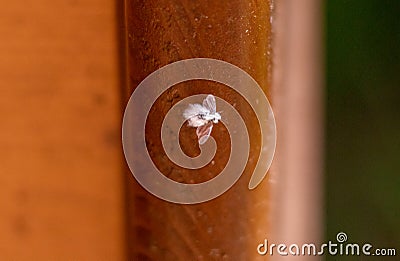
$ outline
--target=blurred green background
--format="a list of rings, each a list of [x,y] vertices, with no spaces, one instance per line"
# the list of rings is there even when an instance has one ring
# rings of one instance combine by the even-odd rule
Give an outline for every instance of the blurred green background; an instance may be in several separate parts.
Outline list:
[[[326,47],[327,83],[326,152],[327,186],[326,199],[327,231],[326,240],[336,241],[336,234],[342,230],[348,235],[348,242],[370,243],[379,248],[396,247],[398,261],[400,257],[400,109],[400,1],[368,1],[358,0],[342,1],[327,1],[325,9],[326,13]],[[361,257],[347,258],[327,256],[327,260],[360,260]],[[394,260],[389,257],[384,260]]]

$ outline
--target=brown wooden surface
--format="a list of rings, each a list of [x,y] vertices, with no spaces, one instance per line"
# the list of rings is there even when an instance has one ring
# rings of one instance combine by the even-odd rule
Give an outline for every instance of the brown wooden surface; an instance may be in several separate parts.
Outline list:
[[[173,180],[186,183],[196,183],[212,178],[224,167],[229,149],[223,144],[228,144],[229,138],[221,124],[215,126],[212,134],[219,144],[214,166],[208,166],[200,170],[190,171],[178,167],[165,160],[160,141],[160,124],[166,112],[179,100],[190,95],[202,93],[218,95],[236,106],[249,128],[251,144],[250,159],[245,172],[237,183],[227,192],[218,198],[205,203],[193,205],[179,205],[165,202],[149,194],[132,178],[128,179],[128,243],[129,257],[134,260],[256,260],[257,256],[256,246],[268,235],[268,214],[269,204],[268,183],[266,179],[255,191],[250,192],[247,187],[259,150],[260,135],[256,120],[249,107],[237,93],[222,85],[203,81],[192,81],[177,85],[164,93],[153,108],[147,123],[146,136],[150,155],[157,166]],[[262,87],[268,95],[271,79],[270,6],[268,1],[249,1],[245,0],[223,1],[192,1],[188,0],[170,1],[148,1],[126,0],[129,87],[126,98],[145,77],[157,69],[172,62],[187,58],[206,57],[224,60],[238,66],[248,72]],[[181,131],[181,144],[185,152],[193,156],[199,152],[193,128],[183,127]]]
[[[125,29],[119,24],[121,3],[109,0],[57,1],[28,1],[22,2],[2,2],[0,13],[0,171],[0,260],[134,260],[140,257],[144,260],[257,260],[256,245],[270,236],[271,180],[277,192],[274,207],[282,210],[275,212],[275,229],[281,238],[290,238],[296,229],[295,240],[317,240],[320,236],[320,181],[318,171],[320,167],[319,123],[321,115],[313,113],[320,111],[319,96],[308,96],[307,92],[317,91],[319,70],[318,57],[310,58],[307,66],[301,62],[320,47],[306,40],[313,36],[313,28],[306,35],[302,29],[321,24],[316,16],[308,15],[304,24],[295,19],[302,8],[310,10],[317,5],[313,1],[281,11],[292,17],[291,26],[284,25],[276,29],[297,37],[281,39],[281,49],[276,54],[280,60],[272,102],[278,118],[278,153],[272,173],[255,191],[249,192],[247,188],[252,162],[237,184],[221,197],[211,202],[190,206],[170,204],[153,197],[143,190],[127,170],[121,154],[120,128],[122,109],[134,87],[151,72],[164,65],[184,58],[209,57],[224,60],[241,67],[253,76],[268,95],[271,91],[270,8],[268,2],[260,1],[163,1],[127,1],[128,25],[127,39],[129,55],[129,87],[121,87],[122,78],[119,57],[123,49],[118,49],[118,32]],[[181,98],[197,93],[212,93],[237,104],[250,127],[254,127],[254,119],[245,104],[235,93],[217,85],[203,82],[194,82],[190,85],[182,84],[167,92],[155,108],[151,127],[157,127],[162,115]],[[218,153],[219,165],[193,174],[174,168],[170,178],[183,182],[199,182],[214,176],[223,165],[227,149]],[[181,141],[187,154],[198,154],[193,129],[182,129]],[[164,167],[157,144],[159,137],[150,134],[146,136],[157,143],[151,148],[155,162]],[[224,143],[227,139],[219,125],[212,130],[217,142]],[[252,136],[252,155],[257,154],[257,131]],[[280,83],[291,72],[297,72],[287,85]],[[288,61],[299,61],[287,72]],[[294,91],[286,86],[303,86]],[[311,141],[314,149],[307,143],[295,143]]]
[[[110,0],[56,1],[29,1],[1,2],[0,17],[0,190],[0,260],[122,260],[124,255],[122,163],[120,144],[120,94],[118,66],[117,24],[115,2]]]

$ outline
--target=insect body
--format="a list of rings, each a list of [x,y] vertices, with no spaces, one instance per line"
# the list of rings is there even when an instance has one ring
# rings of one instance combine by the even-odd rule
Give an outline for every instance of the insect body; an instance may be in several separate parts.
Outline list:
[[[189,107],[184,111],[183,115],[186,120],[188,120],[188,125],[197,128],[196,133],[198,137],[198,141],[200,145],[204,144],[208,139],[212,131],[213,123],[218,123],[219,120],[221,120],[221,116],[216,110],[216,103],[214,95],[208,95],[204,100],[202,105],[200,104],[189,104]]]

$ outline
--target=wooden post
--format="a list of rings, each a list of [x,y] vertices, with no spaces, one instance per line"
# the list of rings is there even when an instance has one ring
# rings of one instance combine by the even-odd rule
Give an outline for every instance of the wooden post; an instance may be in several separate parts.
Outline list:
[[[239,94],[226,86],[208,81],[190,81],[173,86],[161,96],[150,112],[146,127],[146,140],[149,153],[157,167],[171,179],[183,183],[197,183],[209,180],[218,174],[224,167],[230,152],[229,139],[222,124],[215,125],[212,136],[217,140],[218,147],[214,165],[210,164],[199,170],[191,171],[172,165],[163,152],[160,137],[162,120],[169,109],[180,100],[193,94],[214,94],[235,105],[246,123],[250,138],[250,156],[244,173],[236,184],[220,197],[204,203],[191,205],[183,205],[166,202],[155,197],[142,188],[132,176],[128,177],[127,201],[128,213],[128,239],[129,259],[134,260],[255,260],[260,257],[257,253],[257,245],[269,235],[269,184],[266,178],[253,193],[248,190],[248,183],[260,151],[260,132],[256,118],[250,107]],[[202,57],[218,59],[234,64],[247,72],[258,82],[265,94],[269,94],[271,79],[271,2],[258,0],[204,1],[181,0],[175,1],[149,1],[127,0],[125,6],[128,73],[128,88],[125,92],[129,95],[146,76],[165,65],[184,59]],[[181,131],[180,144],[187,155],[196,156],[199,150],[194,129],[184,127]]]

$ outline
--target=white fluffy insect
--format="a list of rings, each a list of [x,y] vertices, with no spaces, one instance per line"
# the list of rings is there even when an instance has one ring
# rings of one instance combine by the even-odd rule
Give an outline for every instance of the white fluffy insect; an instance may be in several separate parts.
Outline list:
[[[221,116],[216,110],[216,103],[214,95],[209,95],[203,100],[203,104],[189,104],[189,107],[184,111],[183,116],[188,121],[188,125],[197,128],[196,133],[198,137],[198,141],[200,145],[204,144],[208,139],[212,131],[213,123],[218,123],[219,120],[221,120]]]

